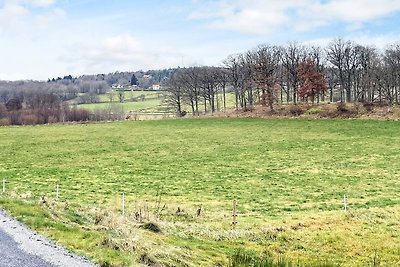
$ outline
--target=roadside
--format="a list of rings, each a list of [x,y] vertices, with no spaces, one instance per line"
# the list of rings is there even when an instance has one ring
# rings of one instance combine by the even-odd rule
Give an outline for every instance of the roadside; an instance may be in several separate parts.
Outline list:
[[[75,267],[92,267],[96,266],[84,258],[74,254],[42,236],[35,233],[30,230],[25,226],[9,216],[4,210],[0,209],[0,267],[6,266],[9,267],[64,267],[74,266]]]

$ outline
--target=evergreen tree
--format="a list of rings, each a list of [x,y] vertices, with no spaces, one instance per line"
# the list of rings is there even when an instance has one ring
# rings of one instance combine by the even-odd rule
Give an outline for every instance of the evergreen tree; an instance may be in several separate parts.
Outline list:
[[[135,75],[136,74],[132,74],[131,80],[130,83],[132,85],[138,85],[138,80]]]

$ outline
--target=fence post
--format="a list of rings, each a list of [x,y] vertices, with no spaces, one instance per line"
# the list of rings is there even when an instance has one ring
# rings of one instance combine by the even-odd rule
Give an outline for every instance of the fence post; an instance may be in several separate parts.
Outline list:
[[[237,220],[237,202],[235,199],[233,202],[232,218],[232,226],[234,230],[236,228]]]
[[[57,183],[56,188],[56,201],[60,200],[59,199],[59,186]]]
[[[123,191],[122,196],[122,214],[124,217],[125,213],[125,196]]]

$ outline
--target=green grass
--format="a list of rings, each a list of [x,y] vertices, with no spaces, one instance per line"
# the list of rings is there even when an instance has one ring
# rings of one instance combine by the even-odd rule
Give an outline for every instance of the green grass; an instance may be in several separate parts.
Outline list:
[[[240,247],[260,255],[267,252],[277,259],[283,256],[292,262],[316,263],[320,262],[346,266],[370,266],[377,257],[383,267],[399,265],[400,253],[400,190],[400,134],[400,124],[395,121],[349,120],[255,119],[187,119],[158,121],[15,127],[0,128],[0,176],[7,177],[7,195],[0,198],[0,204],[30,226],[71,248],[105,265],[125,266],[140,262],[157,262],[170,266],[208,266],[217,264],[226,265],[230,256]],[[154,233],[143,228],[136,218],[139,211],[160,227],[162,233]],[[231,230],[231,211],[234,198],[238,203],[238,226],[236,231]],[[124,191],[126,196],[126,218],[120,216],[120,195]],[[342,212],[343,193],[348,196],[349,214]],[[160,194],[160,206],[165,205],[158,221],[155,215]],[[56,184],[60,184],[60,202],[54,202]],[[201,217],[196,217],[196,211],[201,206]],[[45,203],[37,204],[44,197]]]
[[[121,103],[121,105],[125,111],[140,111],[147,112],[145,111],[155,112],[160,108],[163,106],[162,101],[163,100],[157,99],[152,99],[148,100],[133,102],[127,102]],[[82,108],[90,110],[103,109],[108,109],[110,105],[109,103],[96,103],[92,104],[82,104],[77,107]]]
[[[132,96],[134,98],[140,97],[139,96],[143,95],[148,99],[161,98],[162,96],[162,92],[152,91],[124,91],[124,99],[128,101],[131,100]],[[99,97],[100,102],[109,102],[110,100],[110,93],[105,93],[107,94],[100,94]],[[113,91],[113,101],[115,102],[119,101],[119,92],[115,91]]]
[[[121,105],[126,112],[131,111],[147,113],[156,113],[160,112],[164,113],[167,112],[174,113],[174,108],[169,107],[167,103],[165,103],[165,96],[166,92],[144,91],[124,91],[125,98],[124,103],[121,103]],[[78,107],[93,111],[97,109],[105,109],[109,108],[110,102],[110,94],[103,94],[99,96],[100,102],[91,104],[82,104],[78,105]],[[235,108],[235,97],[233,93],[227,93],[226,98],[226,106],[228,110]],[[223,100],[221,94],[218,101],[216,99],[215,102],[216,108],[220,107],[221,111],[223,108]],[[119,103],[118,92],[113,92],[113,103]],[[204,105],[200,100],[199,108],[199,112],[202,113],[204,112]],[[183,105],[183,109],[190,113],[191,113],[191,107],[188,105]],[[140,100],[136,99],[138,97],[142,95],[144,95],[144,99]],[[132,97],[136,100],[132,102]]]
[[[163,92],[145,91],[135,91],[131,92],[125,91],[124,94],[125,96],[123,104],[119,102],[118,92],[113,92],[113,103],[117,103],[121,105],[126,112],[130,111],[143,112],[147,113],[165,111],[167,107],[165,106],[164,101]],[[82,104],[78,105],[79,108],[83,108],[92,111],[100,109],[108,109],[110,105],[110,94],[99,95],[100,102],[91,104]],[[143,94],[144,99],[136,99]]]

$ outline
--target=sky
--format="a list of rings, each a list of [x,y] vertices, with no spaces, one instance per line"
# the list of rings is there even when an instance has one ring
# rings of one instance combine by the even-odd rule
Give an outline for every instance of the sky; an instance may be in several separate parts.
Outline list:
[[[108,73],[118,71],[130,71],[201,65],[219,65],[229,55],[246,51],[262,44],[282,45],[295,41],[301,43],[325,46],[332,40],[339,37],[352,40],[365,45],[373,45],[380,49],[400,41],[400,0],[144,0],[140,1],[132,0],[0,0],[0,80],[12,80],[27,79],[44,80],[58,76]]]

